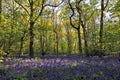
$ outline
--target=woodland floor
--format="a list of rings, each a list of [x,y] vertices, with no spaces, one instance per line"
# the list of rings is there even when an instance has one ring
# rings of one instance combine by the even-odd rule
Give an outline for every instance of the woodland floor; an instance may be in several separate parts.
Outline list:
[[[90,57],[80,57],[76,55],[71,55],[73,56],[59,56],[61,57],[53,56],[46,56],[42,57],[28,58],[20,57],[22,58],[9,57],[5,59],[4,58],[4,62],[1,62],[0,65],[0,80],[120,80],[120,61],[119,61],[117,56],[105,56],[102,58],[96,57],[98,56]]]

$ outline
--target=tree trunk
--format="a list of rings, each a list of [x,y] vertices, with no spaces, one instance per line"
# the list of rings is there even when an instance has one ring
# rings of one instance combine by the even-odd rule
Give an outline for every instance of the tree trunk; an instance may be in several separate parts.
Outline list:
[[[0,0],[0,23],[1,25],[1,20],[2,8],[2,0]]]
[[[43,44],[42,38],[42,34],[40,34],[40,44],[41,54],[43,51],[43,47],[42,42]]]
[[[12,4],[11,10],[12,14],[11,17],[12,15],[11,20],[12,20],[10,28],[10,32],[9,36],[10,34],[9,38],[8,47],[8,51],[11,51],[11,48],[14,42],[14,38],[13,40],[14,36],[14,32],[13,34],[14,30],[14,24],[15,22],[14,23],[15,19],[14,13],[15,15],[14,10],[14,1],[12,1],[11,6]]]
[[[55,35],[54,39],[55,41],[54,46],[54,50],[57,56],[58,56],[58,51],[59,53],[58,47],[59,49],[59,44],[58,33],[54,30]]]
[[[71,43],[72,45],[71,40],[70,35],[71,37],[70,32],[71,31],[67,28],[66,27],[67,33],[67,41],[68,49],[68,53],[71,54],[72,52]]]
[[[34,42],[34,36],[33,29],[35,21],[34,23],[33,18],[34,16],[33,15],[34,11],[33,6],[33,0],[31,0],[30,3],[30,14],[29,18],[30,22],[29,23],[30,27],[29,31],[30,31],[29,35],[30,33],[30,42],[29,46],[30,52],[29,53],[29,57],[34,57],[34,46],[33,48]]]
[[[54,53],[56,53],[56,34],[54,34]],[[53,30],[53,32],[54,32],[54,31]]]
[[[32,22],[30,22],[30,42],[29,47],[30,51],[29,54],[30,57],[34,57],[34,46],[33,48],[34,40],[34,35],[33,31],[34,23]]]
[[[84,40],[85,50],[86,56],[89,56],[88,51],[88,45],[87,38],[86,34],[87,36],[85,27],[84,25],[83,30]]]
[[[101,12],[100,25],[100,34],[99,32],[100,37],[99,41],[100,45],[100,50],[102,50],[102,45],[103,47],[102,43],[103,45],[103,40],[102,42],[103,38],[103,19],[104,13],[103,15],[104,7],[104,0],[101,0]]]
[[[79,53],[83,54],[82,53],[82,46],[81,37],[80,28],[77,29],[78,33],[78,41]]]
[[[58,55],[59,51],[59,42],[58,33],[56,33],[56,42],[57,46],[56,44],[57,50],[56,54]]]
[[[19,56],[23,55],[23,41],[24,37],[21,37],[20,49],[20,53]]]
[[[71,16],[70,17],[70,23],[72,27],[76,29],[78,34],[77,33],[78,37],[78,43],[79,53],[82,53],[82,47],[81,36],[80,29],[80,25],[81,21],[80,23],[81,16],[79,10],[80,12],[79,3],[78,1],[76,1],[76,5],[75,5],[77,9],[78,14],[79,12],[79,17],[78,26],[75,26],[73,23],[72,18],[75,14],[74,7],[73,9],[71,2],[70,4],[70,0],[68,0],[70,8],[72,12]]]
[[[26,32],[24,32],[22,38],[21,36],[20,45],[20,52],[19,56],[23,55],[23,45]]]
[[[88,51],[88,47],[87,36],[86,29],[85,25],[82,20],[80,16],[81,25],[83,29],[84,42],[85,50],[86,56],[89,56]],[[81,15],[81,14],[80,13],[80,15]]]

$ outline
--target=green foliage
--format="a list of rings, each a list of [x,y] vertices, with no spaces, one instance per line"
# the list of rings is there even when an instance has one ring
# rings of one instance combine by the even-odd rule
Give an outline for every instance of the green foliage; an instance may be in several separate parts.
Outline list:
[[[44,48],[44,51],[49,54],[54,53],[54,48],[56,43],[55,39],[55,35],[54,28],[57,33],[58,33],[59,39],[59,52],[63,52],[63,53],[67,54],[67,52],[71,52],[73,53],[78,52],[77,35],[75,31],[70,25],[69,18],[71,14],[71,12],[70,8],[68,4],[65,4],[63,7],[59,6],[58,8],[52,7],[47,7],[44,9],[42,14],[36,22],[34,27],[33,28],[35,37],[34,40],[34,44],[35,52],[38,53],[42,51],[42,48]],[[24,9],[15,2],[14,3],[14,7],[12,1],[6,0],[4,1],[3,2],[3,7],[1,15],[0,28],[0,47],[3,51],[1,55],[3,56],[4,52],[10,50],[14,53],[19,53],[20,49],[21,39],[23,36],[23,52],[29,52],[29,43],[30,39],[29,34],[29,16]],[[114,53],[112,54],[119,52],[120,48],[120,35],[120,25],[119,27],[120,21],[120,0],[111,0],[107,8],[109,14],[110,11],[110,20],[108,21],[107,17],[104,17],[104,29],[103,42],[103,46],[105,50],[106,53]],[[81,15],[83,21],[86,26],[88,44],[88,48],[90,52],[95,49],[99,49],[99,21],[100,11],[97,5],[101,3],[97,1],[99,0],[90,0],[89,4],[83,1],[80,4],[82,10]],[[40,12],[42,0],[32,0],[34,1],[33,10],[34,8],[33,15],[33,20],[37,17],[39,12]],[[28,1],[20,0],[15,0],[19,3],[23,5],[30,14],[30,6]],[[78,18],[78,13],[75,11],[75,16],[72,20],[74,25],[77,26],[78,21],[77,16]],[[51,0],[45,2],[47,3],[56,4],[60,3],[60,0],[55,0],[49,1]],[[81,28],[82,44],[83,50],[84,48],[84,38],[82,29]],[[43,38],[42,42],[45,46],[41,46],[41,41],[40,39],[41,35],[44,39]],[[71,0],[71,3],[75,10],[75,2]],[[54,12],[59,8],[60,11],[57,13]],[[107,13],[106,10],[105,13]],[[24,34],[25,31],[25,36]]]
[[[90,4],[95,5],[98,3],[97,0],[90,0]]]
[[[2,50],[0,50],[0,55],[3,56],[7,54]]]
[[[67,47],[67,42],[63,40],[62,40],[61,44],[59,45],[61,45],[61,49],[62,53],[67,53],[67,49],[68,45]]]
[[[6,53],[2,50],[0,48],[0,62],[3,62],[4,57],[2,57],[8,54]]]

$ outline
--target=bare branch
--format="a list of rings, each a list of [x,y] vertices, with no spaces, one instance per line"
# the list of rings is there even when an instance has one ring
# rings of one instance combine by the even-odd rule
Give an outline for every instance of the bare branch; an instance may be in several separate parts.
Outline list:
[[[41,15],[45,7],[50,6],[50,7],[57,7],[60,5],[64,2],[64,0],[62,0],[62,2],[57,5],[45,4],[45,0],[42,0],[42,7],[37,17],[35,18],[34,22],[37,21],[37,19],[39,18],[40,15]],[[45,4],[45,5],[44,4]]]
[[[48,6],[53,7],[57,7],[63,3],[63,1],[57,5],[53,5],[49,4],[44,5],[45,7]]]
[[[19,1],[13,0],[26,11],[28,15],[30,15],[29,12],[23,5],[18,2]]]
[[[86,20],[87,21],[93,16],[96,11],[95,9]]]
[[[35,19],[34,22],[36,22],[39,17],[42,13],[45,7],[44,4],[45,3],[44,0],[42,0],[42,6],[40,11],[38,15]]]
[[[72,22],[72,17],[74,16],[74,12],[75,13],[73,8],[70,2],[70,0],[68,0],[68,3],[72,12],[72,13],[69,18],[70,18],[70,23],[73,28],[77,29],[79,28],[75,27],[73,23]]]
[[[107,2],[105,6],[104,5],[104,10],[105,10],[109,2],[109,0],[107,0]]]

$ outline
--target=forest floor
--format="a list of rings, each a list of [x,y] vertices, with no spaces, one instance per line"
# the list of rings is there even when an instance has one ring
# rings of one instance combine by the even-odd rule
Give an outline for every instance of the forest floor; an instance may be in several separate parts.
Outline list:
[[[96,57],[98,56],[90,57],[82,57],[76,56],[72,55],[74,56],[59,56],[61,57],[51,56],[38,57],[32,58],[22,58],[9,57],[5,59],[4,58],[4,62],[1,62],[0,65],[0,80],[120,80],[120,61],[119,61],[117,56],[105,56],[102,58]]]

